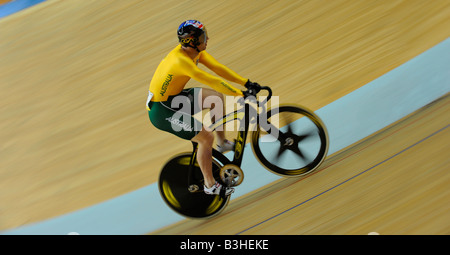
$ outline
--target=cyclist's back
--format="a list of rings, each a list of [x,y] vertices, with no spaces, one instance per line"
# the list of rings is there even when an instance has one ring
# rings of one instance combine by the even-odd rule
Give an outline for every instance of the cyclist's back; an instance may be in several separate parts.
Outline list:
[[[226,81],[210,74],[205,71],[197,67],[198,63],[202,63],[213,71],[226,76],[225,79],[244,85],[248,80],[238,75],[215,60],[210,54],[205,51],[201,51],[195,59],[191,59],[181,48],[181,45],[178,45],[163,59],[156,70],[149,87],[149,91],[154,94],[152,101],[156,102],[167,101],[168,97],[179,94],[184,88],[187,82],[192,78],[202,83],[210,86],[217,91],[229,95],[238,96],[242,96],[242,92],[238,89],[231,85]],[[228,72],[219,73],[221,68],[226,68]]]

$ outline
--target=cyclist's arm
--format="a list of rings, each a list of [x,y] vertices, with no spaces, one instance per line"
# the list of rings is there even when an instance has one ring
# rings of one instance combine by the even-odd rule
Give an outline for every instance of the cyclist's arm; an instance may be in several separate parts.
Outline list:
[[[192,61],[186,60],[182,60],[182,67],[188,76],[198,81],[211,87],[217,91],[224,94],[235,96],[243,96],[242,91],[236,88],[224,80],[212,75],[201,69],[196,66]]]
[[[211,55],[205,51],[202,51],[199,61],[199,62],[203,64],[218,75],[228,80],[229,81],[237,83],[241,85],[245,85],[248,80],[248,79],[244,78],[229,68],[224,65],[220,63]]]

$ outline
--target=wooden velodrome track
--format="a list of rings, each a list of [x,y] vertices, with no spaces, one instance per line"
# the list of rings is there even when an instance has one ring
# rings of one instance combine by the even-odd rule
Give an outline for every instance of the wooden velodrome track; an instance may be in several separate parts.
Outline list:
[[[175,30],[182,21],[189,18],[199,19],[207,25],[210,38],[208,49],[217,59],[242,75],[272,87],[282,103],[297,102],[316,110],[355,90],[425,51],[450,36],[450,2],[446,0],[377,1],[373,0],[297,1],[238,1],[66,1],[50,0],[26,10],[0,20],[0,158],[0,231],[39,221],[74,211],[140,188],[156,181],[161,166],[169,156],[190,149],[190,143],[160,132],[150,125],[144,105],[151,76],[159,62],[176,44]],[[366,234],[374,231],[384,234],[450,234],[450,163],[449,154],[450,130],[440,130],[449,124],[450,100],[446,97],[357,144],[331,156],[317,173],[304,179],[281,180],[233,202],[219,217],[205,221],[188,220],[153,233],[158,234]],[[340,185],[305,203],[300,203],[339,184]],[[192,80],[187,86],[203,86]]]

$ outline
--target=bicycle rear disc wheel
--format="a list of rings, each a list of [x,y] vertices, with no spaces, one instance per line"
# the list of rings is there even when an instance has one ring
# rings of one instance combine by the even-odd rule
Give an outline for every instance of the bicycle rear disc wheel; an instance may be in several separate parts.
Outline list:
[[[197,185],[198,190],[194,191],[189,191],[189,166],[192,155],[191,151],[174,157],[167,162],[162,169],[159,178],[159,190],[162,197],[168,206],[176,212],[186,217],[193,218],[206,218],[211,217],[221,212],[226,206],[229,200],[229,196],[225,197],[222,197],[218,195],[208,195],[203,192],[203,176],[199,166],[196,162],[194,168],[194,180],[191,184]],[[214,178],[219,181],[220,179],[220,174],[221,164],[214,159],[212,167]]]
[[[312,111],[303,107],[292,105],[284,105],[270,109],[267,113],[267,121],[260,117],[260,122],[257,130],[253,132],[252,141],[252,149],[258,160],[270,171],[283,176],[300,176],[308,173],[316,169],[323,161],[327,155],[329,143],[327,130],[324,124],[318,116]]]

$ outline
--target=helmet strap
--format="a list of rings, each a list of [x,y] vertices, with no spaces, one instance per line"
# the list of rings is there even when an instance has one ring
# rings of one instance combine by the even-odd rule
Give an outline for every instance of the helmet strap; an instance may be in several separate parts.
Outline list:
[[[199,51],[198,46],[192,46],[191,44],[187,44],[189,45],[186,45],[186,47],[190,47],[194,49],[199,53],[200,53],[200,49]]]

